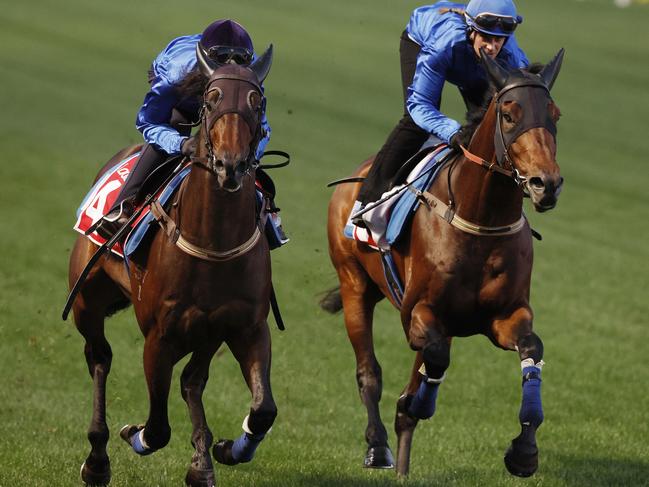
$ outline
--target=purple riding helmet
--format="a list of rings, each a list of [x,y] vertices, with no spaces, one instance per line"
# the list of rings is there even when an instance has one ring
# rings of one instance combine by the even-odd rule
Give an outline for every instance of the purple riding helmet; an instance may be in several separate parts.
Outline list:
[[[203,32],[198,45],[205,55],[215,62],[220,65],[231,63],[246,65],[250,64],[253,58],[253,43],[247,31],[238,22],[228,19],[222,19],[211,23]]]
[[[512,0],[471,0],[468,4],[465,10],[465,19],[468,26],[474,30],[489,35],[503,37],[507,37],[511,36],[516,28],[524,19],[518,14],[516,8]]]

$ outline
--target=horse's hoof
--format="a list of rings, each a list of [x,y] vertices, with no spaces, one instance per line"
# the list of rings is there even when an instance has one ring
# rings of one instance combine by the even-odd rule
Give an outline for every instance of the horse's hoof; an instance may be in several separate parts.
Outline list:
[[[510,474],[520,477],[529,477],[533,475],[538,468],[538,450],[535,444],[531,444],[517,443],[515,439],[505,454],[504,461],[505,465]]]
[[[388,446],[378,446],[374,447],[369,447],[364,460],[364,467],[368,468],[387,469],[394,468],[394,459],[391,451]]]
[[[213,447],[213,456],[215,460],[219,463],[232,466],[237,464],[237,463],[232,456],[232,449],[234,442],[231,440],[220,439]]]
[[[190,487],[216,487],[216,479],[215,474],[213,470],[202,470],[190,468],[187,473],[185,479],[185,484]]]
[[[104,472],[98,472],[91,470],[88,466],[86,462],[84,462],[81,467],[80,472],[81,478],[84,483],[88,486],[99,486],[103,487],[108,485],[111,479],[111,472],[109,466]]]

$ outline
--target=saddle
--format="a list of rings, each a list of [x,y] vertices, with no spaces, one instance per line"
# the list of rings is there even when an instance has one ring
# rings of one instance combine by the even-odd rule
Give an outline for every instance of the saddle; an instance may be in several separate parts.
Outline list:
[[[366,244],[375,249],[389,250],[409,229],[411,219],[420,203],[416,193],[429,187],[453,151],[445,144],[439,142],[425,146],[414,156],[407,161],[398,172],[391,188],[379,198],[385,202],[368,211],[364,216],[368,229],[358,227],[351,222],[351,215],[346,224],[344,231],[345,236]]]

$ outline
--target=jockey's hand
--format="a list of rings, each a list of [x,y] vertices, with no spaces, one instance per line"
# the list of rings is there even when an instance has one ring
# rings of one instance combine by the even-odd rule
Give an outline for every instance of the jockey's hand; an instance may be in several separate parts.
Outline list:
[[[464,130],[460,129],[452,136],[449,142],[449,146],[454,149],[458,151],[460,150],[460,146],[462,143],[463,135],[463,131]]]
[[[196,150],[196,146],[197,144],[195,135],[188,138],[182,143],[181,148],[181,152],[184,156],[189,157],[193,156]]]

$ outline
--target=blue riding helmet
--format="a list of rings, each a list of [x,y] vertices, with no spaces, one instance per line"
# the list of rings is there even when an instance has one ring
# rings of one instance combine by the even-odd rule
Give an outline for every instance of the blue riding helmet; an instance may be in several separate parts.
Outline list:
[[[522,23],[523,19],[517,12],[516,8],[512,0],[471,0],[465,10],[465,19],[468,26],[472,29],[485,34],[502,37],[508,37],[512,35],[518,24]]]
[[[203,32],[199,44],[206,55],[219,64],[233,63],[246,65],[251,63],[253,56],[253,43],[247,31],[238,22],[228,19],[213,21]]]

